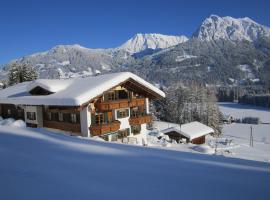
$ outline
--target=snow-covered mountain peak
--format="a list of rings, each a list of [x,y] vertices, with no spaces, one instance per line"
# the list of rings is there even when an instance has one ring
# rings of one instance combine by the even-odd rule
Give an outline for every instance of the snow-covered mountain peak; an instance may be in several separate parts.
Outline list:
[[[118,48],[119,49],[125,50],[133,54],[133,53],[137,53],[143,51],[147,49],[162,49],[170,47],[187,41],[189,39],[185,36],[172,36],[159,34],[155,33],[147,34],[138,33]]]
[[[78,44],[73,44],[71,45],[58,45],[52,48],[51,50],[65,50],[69,49],[78,50],[82,50],[89,49]]]
[[[259,24],[251,19],[247,17],[241,18],[234,18],[229,16],[223,17],[216,15],[212,15],[205,19],[202,24],[199,28],[192,36],[202,40],[206,40],[208,41],[213,40],[217,40],[222,39],[234,41],[239,41],[243,40],[254,41],[262,37],[270,37],[270,28]]]

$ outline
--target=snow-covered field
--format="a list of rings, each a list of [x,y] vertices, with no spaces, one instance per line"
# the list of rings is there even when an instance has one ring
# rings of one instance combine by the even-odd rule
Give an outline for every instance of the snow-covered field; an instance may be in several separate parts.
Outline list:
[[[209,154],[216,154],[221,155],[227,157],[231,157],[252,160],[261,161],[270,163],[270,124],[266,124],[270,122],[270,109],[239,104],[233,103],[219,103],[220,110],[223,114],[232,116],[232,117],[240,119],[244,117],[259,117],[264,124],[252,125],[253,135],[253,147],[249,147],[250,141],[250,124],[242,124],[236,123],[223,125],[222,136],[218,139],[208,136],[204,145],[182,144],[173,143],[173,144],[168,143],[164,144],[153,137],[149,137],[149,145],[158,148],[169,149],[178,151],[187,152]],[[154,132],[158,132],[162,130],[171,127],[179,126],[177,124],[164,122],[154,122]]]
[[[226,153],[226,156],[248,159],[256,160],[261,161],[270,162],[270,124],[266,124],[252,125],[253,133],[253,147],[249,147],[250,141],[251,124],[242,124],[234,123],[232,124],[227,124],[223,126],[223,137],[228,139],[232,141],[235,145],[230,148],[228,153]],[[270,109],[239,104],[233,103],[220,103],[219,106],[222,113],[226,115],[230,115],[235,118],[252,117],[259,117],[263,123],[270,123]]]
[[[245,199],[270,199],[269,187],[270,177],[270,167],[267,163],[208,155],[157,149],[97,141],[89,139],[83,139],[50,132],[43,129],[33,129],[20,126],[16,127],[11,124],[7,125],[0,125],[0,199],[6,200],[55,199],[137,199]]]
[[[257,107],[249,105],[234,103],[221,102],[220,104],[219,102],[219,107],[222,113],[224,114],[233,116],[234,118],[238,118],[240,119],[244,117],[259,117],[263,124],[264,123],[270,123],[270,110],[269,108]]]

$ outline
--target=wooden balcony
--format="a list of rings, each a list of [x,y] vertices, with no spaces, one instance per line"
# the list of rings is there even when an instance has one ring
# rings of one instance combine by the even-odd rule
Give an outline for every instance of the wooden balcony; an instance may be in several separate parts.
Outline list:
[[[140,98],[136,99],[131,99],[133,100],[124,99],[112,101],[104,102],[99,102],[95,104],[96,108],[100,111],[106,111],[114,109],[126,108],[130,107],[143,106],[145,105],[145,99],[143,98]]]
[[[97,136],[108,133],[118,131],[120,128],[120,122],[118,121],[114,121],[114,122],[106,124],[95,124],[91,125],[89,129],[90,129],[90,132],[92,136]]]
[[[149,123],[152,121],[152,115],[145,115],[141,116],[138,116],[130,117],[129,121],[130,125],[138,125],[142,124]]]

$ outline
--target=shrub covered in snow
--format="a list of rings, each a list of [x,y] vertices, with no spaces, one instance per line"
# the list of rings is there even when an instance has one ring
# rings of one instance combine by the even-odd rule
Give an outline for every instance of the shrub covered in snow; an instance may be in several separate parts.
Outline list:
[[[5,119],[1,121],[0,120],[0,125],[9,126],[15,121],[13,118],[9,118]]]
[[[5,126],[22,127],[20,128],[26,127],[26,123],[22,120],[16,120],[12,118],[3,119],[0,115],[0,125]]]
[[[23,128],[26,127],[26,123],[22,120],[17,120],[13,122],[10,126],[19,127]]]

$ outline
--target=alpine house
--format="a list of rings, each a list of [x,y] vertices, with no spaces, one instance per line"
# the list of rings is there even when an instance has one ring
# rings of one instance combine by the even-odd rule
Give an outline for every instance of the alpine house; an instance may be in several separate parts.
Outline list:
[[[60,130],[85,137],[99,136],[109,141],[118,141],[134,143],[142,143],[146,140],[147,126],[152,120],[152,116],[149,112],[149,100],[163,98],[165,94],[151,84],[134,74],[126,72],[114,73],[96,76],[92,77],[54,80],[50,79],[40,79],[30,82],[20,83],[0,91],[0,115],[5,118],[11,117],[17,119],[21,119],[25,121],[28,127],[42,127]]]

